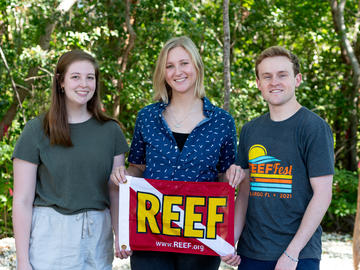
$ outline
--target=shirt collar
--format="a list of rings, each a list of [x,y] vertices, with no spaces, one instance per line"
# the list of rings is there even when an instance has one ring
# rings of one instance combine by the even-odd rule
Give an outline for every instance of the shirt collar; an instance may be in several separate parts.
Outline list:
[[[215,107],[206,96],[202,98],[203,102],[203,107],[204,115],[208,118],[210,117],[213,112],[215,108]],[[170,103],[159,102],[159,109],[161,113],[164,111],[169,104]]]
[[[212,104],[208,98],[204,97],[203,100],[204,103],[203,108],[204,114],[208,119],[211,116],[215,109],[215,106]]]

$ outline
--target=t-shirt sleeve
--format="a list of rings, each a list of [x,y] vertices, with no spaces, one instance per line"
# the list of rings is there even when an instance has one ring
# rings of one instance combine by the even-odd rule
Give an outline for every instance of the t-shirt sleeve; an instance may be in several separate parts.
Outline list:
[[[119,125],[116,124],[115,139],[115,155],[119,155],[124,153],[128,151],[129,149],[126,139]]]
[[[334,174],[334,145],[333,136],[331,130],[329,126],[324,120],[315,123],[306,131],[308,131],[305,137],[304,146],[304,154],[309,177],[315,177],[327,175]]]
[[[135,124],[135,128],[133,136],[129,154],[128,159],[129,162],[135,164],[146,164],[146,144],[143,138],[141,131],[142,127],[142,123],[140,113],[139,113]]]
[[[241,130],[239,140],[238,151],[236,160],[235,164],[239,166],[244,169],[248,169],[249,168],[248,161],[248,156],[246,148],[246,135],[247,125],[244,125]]]
[[[16,158],[30,162],[36,164],[40,164],[39,146],[38,141],[41,135],[39,134],[42,132],[38,132],[42,129],[42,125],[36,122],[40,122],[37,118],[28,122],[27,123],[16,144],[13,152],[12,159]]]
[[[235,123],[232,117],[230,115],[229,119],[229,123],[228,124],[229,128],[222,145],[220,151],[220,156],[219,161],[217,167],[218,171],[221,173],[225,172],[230,166],[230,165],[234,163],[236,154],[236,130]]]

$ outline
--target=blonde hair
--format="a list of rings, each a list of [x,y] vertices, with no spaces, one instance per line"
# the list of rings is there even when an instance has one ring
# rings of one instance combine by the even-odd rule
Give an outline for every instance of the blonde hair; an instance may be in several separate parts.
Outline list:
[[[159,56],[157,60],[155,71],[153,77],[154,100],[163,102],[168,103],[171,98],[172,94],[172,89],[167,83],[165,79],[166,67],[166,63],[169,51],[177,47],[181,47],[185,49],[189,54],[191,58],[197,72],[194,95],[199,98],[205,97],[204,80],[204,65],[202,61],[201,57],[195,45],[191,39],[185,36],[177,37],[168,40],[161,50]]]

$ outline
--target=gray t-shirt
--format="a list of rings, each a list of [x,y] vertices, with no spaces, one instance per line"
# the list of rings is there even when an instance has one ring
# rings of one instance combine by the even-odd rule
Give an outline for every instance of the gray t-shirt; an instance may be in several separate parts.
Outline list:
[[[277,260],[293,238],[300,225],[304,213],[313,194],[310,182],[310,177],[315,177],[334,174],[334,157],[332,133],[327,123],[321,118],[303,106],[299,111],[287,120],[276,122],[272,121],[268,113],[244,125],[241,131],[240,138],[238,156],[236,163],[245,169],[249,169],[250,177],[250,194],[245,227],[238,243],[238,253],[250,258],[260,260]],[[319,226],[310,240],[300,253],[299,258],[321,258],[321,227]]]
[[[15,147],[13,154],[13,158],[25,160],[38,165],[35,198],[34,205],[50,207],[63,214],[74,214],[88,210],[102,210],[109,207],[108,181],[112,170],[113,161],[113,157],[129,150],[124,136],[118,124],[114,121],[108,121],[102,124],[93,117],[82,123],[74,124],[70,124],[70,131],[73,147],[67,147],[56,145],[50,145],[49,138],[44,134],[42,121],[44,117],[37,117],[27,123]]]

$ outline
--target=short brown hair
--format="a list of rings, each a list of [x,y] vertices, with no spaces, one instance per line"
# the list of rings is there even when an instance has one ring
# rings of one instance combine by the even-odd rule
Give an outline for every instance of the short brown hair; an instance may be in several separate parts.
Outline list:
[[[292,53],[288,50],[280,46],[273,46],[266,49],[260,54],[256,60],[255,65],[255,67],[256,77],[259,78],[258,69],[258,65],[266,58],[278,56],[284,56],[288,58],[293,65],[294,76],[301,72],[300,71],[300,66],[298,57]]]
[[[155,71],[153,77],[154,100],[163,102],[168,103],[171,98],[172,90],[165,80],[165,76],[166,64],[167,57],[170,50],[177,47],[181,47],[185,49],[189,54],[191,58],[197,72],[197,75],[195,83],[195,89],[194,93],[196,97],[201,98],[205,96],[204,83],[204,65],[202,61],[201,57],[195,45],[191,39],[185,36],[177,37],[168,40],[160,52],[157,61]]]

